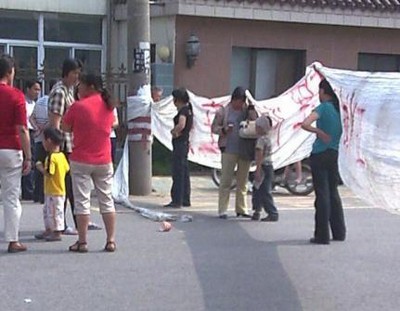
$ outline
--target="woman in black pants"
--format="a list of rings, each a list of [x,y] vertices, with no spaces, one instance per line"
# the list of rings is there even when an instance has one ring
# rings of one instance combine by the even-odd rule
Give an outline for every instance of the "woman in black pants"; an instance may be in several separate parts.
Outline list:
[[[182,208],[182,206],[187,207],[191,205],[190,198],[190,188],[191,190],[188,164],[189,138],[189,134],[193,124],[193,114],[192,107],[189,101],[189,96],[185,88],[174,89],[172,93],[174,104],[178,110],[177,114],[174,118],[174,128],[171,130],[173,150],[172,157],[172,176],[173,182],[171,190],[171,202],[164,207]]]
[[[341,199],[338,190],[339,175],[338,170],[338,153],[340,137],[342,133],[342,128],[340,114],[339,101],[331,86],[326,80],[321,80],[319,87],[319,96],[321,104],[303,121],[302,128],[305,130],[316,134],[317,138],[313,145],[310,159],[315,193],[315,226],[314,237],[310,239],[310,243],[323,244],[330,244],[330,229],[331,231],[333,240],[344,241],[346,237],[346,229]],[[316,120],[316,127],[312,125]]]

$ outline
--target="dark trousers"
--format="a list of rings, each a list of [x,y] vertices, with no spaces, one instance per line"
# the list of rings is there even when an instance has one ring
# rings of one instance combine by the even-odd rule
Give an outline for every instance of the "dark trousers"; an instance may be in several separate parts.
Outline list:
[[[33,173],[34,177],[34,185],[33,200],[36,202],[44,203],[44,181],[43,174],[40,172],[35,168]],[[46,156],[46,152],[43,146],[42,142],[36,142],[35,145],[35,164],[38,160],[44,164]]]
[[[346,235],[346,229],[341,199],[339,195],[338,188],[339,175],[338,172],[338,151],[329,148],[328,150],[317,154],[312,154],[310,158],[314,188],[316,197],[315,200],[315,226],[314,237],[318,240],[324,242],[329,241],[330,237],[330,231],[331,229],[333,239],[344,240]]]
[[[172,165],[172,176],[173,182],[171,190],[171,195],[172,203],[178,205],[190,205],[190,193],[191,189],[189,172],[188,161],[188,147],[189,145],[187,141],[179,141],[173,140]]]
[[[31,200],[33,199],[34,187],[34,170],[31,170],[29,173],[21,178],[21,195],[23,200]],[[34,150],[35,145],[33,137],[35,131],[29,130],[30,136],[30,143],[32,159],[32,163],[34,163],[33,161],[35,158],[35,148]]]
[[[72,184],[72,180],[70,170],[66,175],[65,179],[66,191],[66,199],[64,205],[64,222],[65,228],[67,228],[66,215],[67,204],[69,200],[71,208],[72,215],[75,226],[77,229],[76,215],[75,217],[74,210],[74,200]],[[64,153],[68,161],[69,163],[69,153]]]
[[[116,165],[115,158],[116,149],[117,145],[117,138],[113,138],[115,137],[111,138],[110,137],[111,145],[111,150],[112,162],[115,166]]]
[[[272,184],[273,174],[274,174],[272,165],[263,165],[262,167],[264,174],[264,178],[259,188],[257,189],[253,186],[252,201],[253,208],[256,212],[260,212],[263,207],[268,215],[279,215],[273,199],[272,194]]]

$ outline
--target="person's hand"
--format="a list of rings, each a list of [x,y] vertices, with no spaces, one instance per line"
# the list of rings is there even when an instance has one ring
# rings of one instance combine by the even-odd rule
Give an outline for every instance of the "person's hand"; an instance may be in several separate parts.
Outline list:
[[[172,131],[171,129],[171,134],[173,138],[176,138],[180,136],[179,132],[178,134],[174,129]]]
[[[322,140],[325,144],[328,144],[331,140],[331,136],[328,134],[322,131],[317,134],[318,138]]]
[[[31,159],[25,159],[23,162],[22,171],[22,173],[25,177],[25,175],[29,174],[30,170],[31,172],[32,167],[32,163]]]
[[[232,132],[233,130],[234,125],[231,123],[230,124],[229,123],[225,129],[226,133],[228,134]]]

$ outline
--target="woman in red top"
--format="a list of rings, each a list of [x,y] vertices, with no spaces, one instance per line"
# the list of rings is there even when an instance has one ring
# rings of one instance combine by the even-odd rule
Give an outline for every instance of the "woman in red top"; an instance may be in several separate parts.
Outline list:
[[[5,226],[4,230],[5,240],[9,243],[7,252],[12,253],[26,251],[26,246],[19,242],[18,234],[21,214],[22,211],[19,199],[19,195],[21,188],[21,173],[27,175],[31,169],[31,156],[29,132],[27,128],[27,123],[25,101],[23,93],[12,87],[15,73],[13,58],[7,55],[2,55],[0,58],[0,171],[1,195],[4,211]]]
[[[82,75],[78,89],[80,100],[70,107],[62,121],[62,130],[73,133],[73,148],[70,161],[73,189],[75,201],[75,213],[77,221],[79,240],[69,248],[70,251],[79,252],[87,252],[87,234],[90,212],[91,179],[94,184],[107,235],[105,251],[112,252],[116,250],[115,237],[115,209],[112,197],[112,189],[113,169],[111,153],[110,133],[114,124],[113,106],[109,94],[103,87],[102,77],[91,74]]]

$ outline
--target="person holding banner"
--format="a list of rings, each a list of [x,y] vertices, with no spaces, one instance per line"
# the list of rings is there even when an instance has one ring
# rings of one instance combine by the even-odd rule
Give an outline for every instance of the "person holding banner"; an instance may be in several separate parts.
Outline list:
[[[324,79],[319,83],[319,97],[321,104],[302,122],[302,129],[318,135],[313,145],[310,159],[315,193],[315,226],[314,237],[310,239],[310,243],[321,244],[330,244],[330,229],[332,233],[333,240],[344,241],[346,236],[346,229],[342,204],[338,189],[339,176],[338,169],[338,152],[340,137],[342,133],[342,128],[340,114],[339,101],[331,86],[328,81]],[[316,120],[316,127],[312,125]]]
[[[190,197],[191,189],[188,162],[189,140],[189,134],[193,124],[193,114],[192,107],[189,101],[189,96],[187,90],[184,88],[174,89],[172,93],[174,105],[175,105],[178,111],[177,115],[173,119],[174,123],[174,127],[171,131],[173,148],[172,155],[172,176],[173,182],[171,190],[171,202],[163,206],[165,207],[180,208],[183,206],[187,207],[191,206]]]
[[[255,145],[252,141],[240,138],[239,133],[240,122],[247,119],[254,120],[258,117],[253,104],[246,105],[246,96],[245,89],[241,87],[237,87],[232,93],[230,102],[226,107],[222,107],[217,111],[213,121],[211,129],[213,133],[219,135],[218,145],[221,151],[221,162],[222,166],[219,193],[218,213],[220,219],[227,219],[227,212],[232,181],[237,167],[236,174],[237,187],[236,188],[236,199],[235,208],[237,217],[251,218],[248,212],[246,199],[247,191],[247,180],[251,162],[254,158]]]

